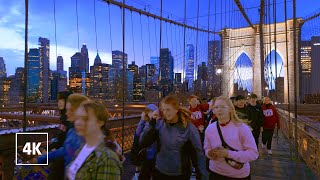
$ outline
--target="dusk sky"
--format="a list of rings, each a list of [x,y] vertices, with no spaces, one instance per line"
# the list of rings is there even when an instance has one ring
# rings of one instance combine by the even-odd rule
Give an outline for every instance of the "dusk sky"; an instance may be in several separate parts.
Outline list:
[[[57,45],[55,42],[54,14],[53,7],[54,0],[47,0],[43,1],[35,0],[29,0],[29,48],[38,48],[38,37],[44,37],[50,39],[50,66],[51,70],[56,70],[56,46],[57,48],[57,55],[62,55],[64,59],[64,64],[65,70],[69,67],[71,62],[70,58],[74,53],[78,51],[78,46],[85,42],[89,50],[90,65],[92,65],[98,49],[102,62],[111,63],[111,50],[122,50],[122,38],[121,9],[113,5],[109,5],[101,0],[95,0],[96,8],[97,36],[97,42],[98,46],[96,49],[96,41],[94,11],[94,0],[78,0],[78,8],[79,30],[80,43],[78,45],[77,32],[76,0],[56,0],[56,7]],[[25,12],[23,0],[11,0],[9,1],[1,0],[0,5],[0,57],[3,57],[5,61],[8,75],[14,74],[16,67],[23,67],[24,63],[24,14]],[[127,10],[125,18],[126,42],[125,51],[128,55],[128,62],[135,60],[140,67],[143,64],[150,63],[150,56],[159,56],[159,21],[152,18],[147,18],[136,13],[132,13]],[[246,27],[248,25],[238,11],[233,11],[236,7],[234,1],[229,0],[223,1],[222,10],[220,1],[210,1],[210,16],[208,16],[208,0],[200,0],[199,23],[200,27],[208,28],[208,18],[210,18],[210,30],[220,31],[221,27]],[[183,64],[183,28],[165,23],[163,23],[162,30],[162,48],[168,47],[171,51],[175,59],[175,71],[181,71]],[[163,0],[163,4],[164,16],[178,21],[183,23],[184,11],[184,0]],[[320,6],[320,0],[297,0],[297,17],[306,17],[317,11]],[[144,8],[152,13],[160,15],[160,1],[148,0],[126,0],[126,4],[142,9]],[[256,0],[242,0],[243,5],[247,10],[250,20],[254,23],[258,23],[259,17],[258,7],[260,2]],[[199,33],[198,44],[198,64],[202,61],[207,61],[207,49],[208,33]],[[193,0],[187,0],[187,24],[196,26],[197,8],[197,1]],[[277,21],[284,21],[283,1],[277,0]],[[196,36],[196,32],[192,30],[187,30],[186,40],[186,44],[191,43],[195,45]],[[292,1],[288,1],[288,17],[292,18]],[[209,39],[212,40],[219,37],[210,35]],[[110,23],[109,20],[109,9],[110,11]],[[223,12],[221,22],[221,11]],[[112,37],[110,41],[110,33]]]

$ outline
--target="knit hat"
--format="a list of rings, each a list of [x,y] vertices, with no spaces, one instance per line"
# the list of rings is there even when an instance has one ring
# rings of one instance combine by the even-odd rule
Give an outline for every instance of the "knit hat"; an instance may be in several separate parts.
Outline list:
[[[146,108],[152,111],[154,111],[158,110],[158,107],[157,106],[153,104],[150,104],[146,106]]]

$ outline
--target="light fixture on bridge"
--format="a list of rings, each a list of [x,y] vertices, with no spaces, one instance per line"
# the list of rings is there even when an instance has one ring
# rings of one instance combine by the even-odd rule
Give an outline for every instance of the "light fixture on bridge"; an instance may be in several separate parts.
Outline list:
[[[113,106],[118,107],[117,103],[116,105]]]
[[[268,90],[268,87],[266,85],[265,90]]]
[[[222,72],[222,69],[219,68],[219,70],[218,68],[216,72],[219,76]]]

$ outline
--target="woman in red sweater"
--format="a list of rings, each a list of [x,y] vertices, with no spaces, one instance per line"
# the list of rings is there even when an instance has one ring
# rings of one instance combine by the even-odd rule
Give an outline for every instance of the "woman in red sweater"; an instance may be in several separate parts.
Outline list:
[[[262,137],[262,148],[265,148],[265,146],[267,143],[268,155],[272,155],[271,146],[274,130],[276,123],[279,130],[280,129],[280,125],[279,120],[277,109],[272,105],[269,97],[265,97],[264,99],[264,103],[262,106],[263,113],[264,115],[264,121]]]

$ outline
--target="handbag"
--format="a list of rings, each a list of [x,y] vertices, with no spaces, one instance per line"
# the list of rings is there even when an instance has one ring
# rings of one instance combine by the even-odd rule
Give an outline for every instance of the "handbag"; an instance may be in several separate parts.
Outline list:
[[[218,122],[216,122],[217,127],[220,139],[222,143],[222,146],[227,149],[233,151],[239,151],[235,149],[230,146],[225,142],[221,132],[221,130]],[[241,163],[229,158],[225,158],[226,163],[228,164],[232,167],[236,169],[241,169],[243,167],[244,163]]]

